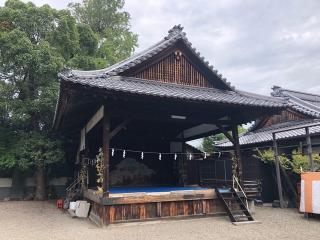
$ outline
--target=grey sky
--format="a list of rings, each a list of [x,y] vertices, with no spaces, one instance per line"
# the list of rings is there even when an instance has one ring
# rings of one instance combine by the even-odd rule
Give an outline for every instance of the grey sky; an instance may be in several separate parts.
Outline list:
[[[160,40],[172,26],[179,23],[183,25],[189,39],[207,60],[212,64],[235,86],[239,89],[269,95],[271,86],[278,85],[291,89],[316,93],[320,94],[320,0],[271,0],[267,1],[247,0],[242,1],[232,0],[151,0],[127,0],[125,8],[131,15],[132,30],[139,34],[139,46],[138,51]],[[47,3],[56,8],[63,8],[71,1],[43,0],[33,0],[38,6]],[[0,5],[4,5],[4,0],[0,0]]]

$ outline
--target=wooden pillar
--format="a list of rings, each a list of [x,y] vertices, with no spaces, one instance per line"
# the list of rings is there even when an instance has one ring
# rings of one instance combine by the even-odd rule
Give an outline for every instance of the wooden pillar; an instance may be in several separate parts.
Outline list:
[[[305,128],[306,134],[307,150],[307,152],[309,160],[309,167],[312,172],[314,171],[314,163],[312,153],[312,147],[310,134],[309,127],[307,127]]]
[[[103,164],[104,168],[103,175],[104,173],[103,182],[103,195],[104,197],[108,197],[109,195],[109,184],[110,180],[109,167],[109,155],[110,135],[110,114],[107,110],[107,108],[108,107],[104,106],[103,123],[103,132],[102,130],[103,138],[103,149],[102,147],[103,153]]]
[[[235,155],[237,162],[237,171],[240,182],[244,181],[243,180],[242,163],[241,153],[240,148],[239,138],[238,127],[237,125],[233,125],[232,128],[232,136],[234,141],[234,145]]]
[[[184,137],[184,133],[182,131],[182,135],[181,138],[179,142],[180,148],[179,146],[179,151],[176,150],[178,149],[174,149],[174,153],[175,152],[180,152],[184,154],[178,154],[177,163],[178,181],[179,186],[185,186],[187,183],[187,178],[186,153],[186,145]]]
[[[282,188],[281,180],[280,169],[279,155],[277,143],[276,138],[276,134],[274,133],[272,134],[273,138],[274,151],[275,159],[276,176],[277,180],[278,194],[279,195],[280,207],[283,208],[285,207],[284,202]]]
[[[186,186],[188,181],[187,166],[187,161],[186,163],[187,158],[186,151],[186,144],[184,141],[182,144],[182,152],[185,153],[180,156],[181,163],[181,167],[180,172],[181,170],[181,176],[182,186]]]

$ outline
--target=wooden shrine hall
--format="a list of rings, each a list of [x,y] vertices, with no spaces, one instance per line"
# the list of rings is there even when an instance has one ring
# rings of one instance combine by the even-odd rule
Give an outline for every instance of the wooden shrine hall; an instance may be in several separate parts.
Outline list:
[[[65,70],[59,74],[60,84],[60,92],[54,120],[54,130],[71,137],[75,143],[73,154],[76,167],[80,172],[86,164],[87,184],[83,195],[92,205],[89,217],[96,222],[103,224],[123,221],[182,216],[203,215],[224,212],[214,190],[201,186],[192,167],[188,167],[188,161],[194,158],[200,159],[205,157],[203,153],[186,154],[186,142],[222,132],[234,145],[238,172],[241,177],[241,158],[237,126],[254,120],[259,117],[278,113],[287,105],[282,100],[241,91],[234,89],[191,45],[179,24],[173,27],[161,41],[142,52],[105,69],[91,71]],[[103,161],[102,194],[97,193],[97,170],[95,164],[85,163],[84,159],[95,159],[100,149],[102,149]]]

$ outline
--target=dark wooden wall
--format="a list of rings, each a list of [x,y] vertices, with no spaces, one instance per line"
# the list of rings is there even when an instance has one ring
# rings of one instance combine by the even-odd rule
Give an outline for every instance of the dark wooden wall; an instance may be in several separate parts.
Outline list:
[[[200,177],[199,174],[201,161],[199,160],[187,160],[187,184],[190,185],[199,185],[200,181]]]
[[[253,156],[258,153],[255,153],[257,152],[250,150],[246,150],[248,151],[242,151],[242,159],[243,175],[244,179],[249,181],[260,180],[261,180],[261,160]]]
[[[270,126],[275,124],[282,123],[290,121],[302,120],[307,118],[307,117],[299,113],[295,112],[291,110],[283,110],[280,115],[274,115],[270,117],[269,117],[264,121],[260,127],[260,128]]]
[[[198,71],[195,67],[184,55],[181,51],[177,50],[170,54],[165,58],[143,70],[135,74],[134,73],[134,77],[146,79],[179,84],[196,86],[205,87],[214,87],[212,83],[206,79],[204,75]]]
[[[215,158],[207,160],[204,160],[200,162],[200,177],[203,179],[207,179],[228,180],[232,180],[232,162],[231,158],[226,158],[222,157],[220,158]]]

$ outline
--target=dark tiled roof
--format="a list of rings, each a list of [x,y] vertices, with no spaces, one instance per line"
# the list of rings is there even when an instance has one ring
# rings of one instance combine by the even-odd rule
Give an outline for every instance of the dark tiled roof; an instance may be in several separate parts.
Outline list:
[[[205,60],[195,48],[191,47],[192,44],[187,39],[182,27],[178,25],[169,30],[168,35],[161,41],[142,52],[134,55],[127,59],[114,65],[104,69],[91,71],[83,71],[67,69],[60,73],[59,77],[61,81],[70,82],[87,86],[104,89],[107,91],[120,92],[143,95],[181,99],[196,101],[202,101],[220,103],[224,103],[236,105],[255,106],[279,108],[287,106],[284,100],[235,90],[218,72]],[[166,83],[156,81],[120,76],[124,72],[138,65],[143,63],[162,51],[176,44],[178,41],[182,41],[187,48],[194,54],[207,70],[217,77],[218,81],[220,80],[224,90],[212,88],[206,88],[182,85]],[[60,96],[59,98],[54,119],[54,124],[56,124],[57,115],[59,110]]]
[[[292,108],[294,110],[307,115],[313,118],[320,118],[320,96],[318,95],[296,91],[285,89],[274,85],[271,95],[279,99],[282,99],[287,102],[288,107]],[[269,127],[258,129],[255,128],[259,124],[259,120],[256,121],[256,124],[251,127],[248,132],[242,135],[239,140],[241,145],[246,145],[267,142],[272,140],[272,132],[276,130],[280,130],[284,128],[298,126],[315,121],[320,123],[320,120],[314,120],[306,119],[308,120],[295,121],[291,121],[284,123],[276,124]],[[303,128],[298,130],[293,130],[284,132],[278,134],[280,139],[292,138],[304,135],[305,133]],[[220,147],[231,147],[232,143],[228,140],[218,141],[217,144]],[[320,133],[320,126],[318,127],[311,127],[310,129],[311,133]]]
[[[191,44],[187,39],[182,27],[179,25],[172,28],[164,39],[146,50],[110,67],[101,70],[89,71],[67,70],[59,74],[60,79],[75,83],[104,89],[112,91],[116,91],[147,95],[203,101],[255,106],[276,107],[285,107],[284,101],[278,99],[235,90],[213,67],[209,65],[195,48],[191,48]],[[175,44],[179,40],[183,41],[190,49],[209,70],[218,77],[228,90],[220,90],[212,88],[208,88],[194,87],[183,85],[164,83],[158,81],[144,80],[128,77],[122,77],[118,75],[123,72],[147,60],[163,50]]]
[[[121,92],[135,94],[182,99],[198,101],[225,103],[237,105],[259,106],[266,107],[284,107],[285,103],[280,99],[252,94],[246,92],[222,90],[211,88],[198,87],[169,83],[165,83],[158,81],[141,79],[137,78],[120,76],[116,76],[105,78],[76,78],[70,77],[70,78],[63,76],[63,80],[87,86],[105,89],[109,91]]]
[[[318,95],[302,92],[285,89],[274,85],[272,94],[271,95],[275,97],[282,98],[286,99],[291,107],[293,109],[299,112],[315,118],[320,118],[320,95]]]
[[[292,121],[284,123],[276,124],[271,126],[248,132],[240,136],[239,140],[241,145],[248,145],[252,144],[268,142],[272,141],[272,133],[275,131],[280,131],[292,127],[298,127],[307,124],[315,123],[319,123],[319,126],[310,127],[310,134],[320,134],[320,120],[301,120],[299,121]],[[277,139],[286,139],[293,138],[305,135],[305,131],[303,127],[302,129],[291,130],[275,134],[277,135]],[[219,147],[229,147],[233,146],[231,142],[227,140],[223,140],[215,143]]]
[[[209,65],[209,62],[204,59],[196,49],[192,47],[192,43],[186,38],[186,33],[182,31],[184,29],[179,25],[177,25],[168,31],[168,35],[163,39],[159,42],[145,50],[130,57],[116,64],[101,70],[85,71],[67,69],[63,72],[59,74],[61,76],[77,78],[105,78],[118,75],[131,68],[146,61],[160,52],[175,44],[179,40],[184,42],[185,44],[209,70],[225,85],[227,89],[234,89],[229,82],[227,82],[225,78],[211,65]]]

